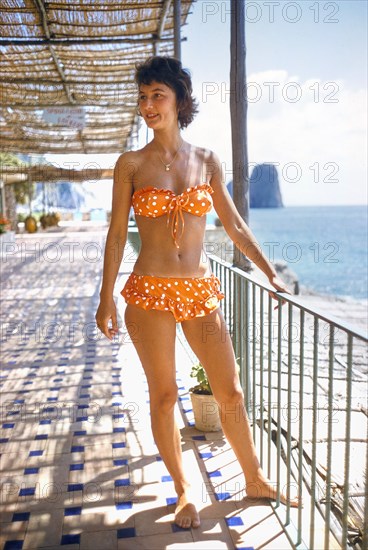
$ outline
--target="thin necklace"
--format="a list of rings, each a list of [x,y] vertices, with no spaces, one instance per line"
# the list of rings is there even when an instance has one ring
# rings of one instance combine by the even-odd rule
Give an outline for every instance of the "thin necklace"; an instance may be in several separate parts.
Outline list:
[[[180,147],[179,147],[170,163],[167,164],[163,162],[161,157],[159,153],[158,154],[160,160],[165,167],[165,170],[168,171],[169,171],[171,166],[175,160],[178,154],[182,148],[184,143],[184,140],[182,140]]]

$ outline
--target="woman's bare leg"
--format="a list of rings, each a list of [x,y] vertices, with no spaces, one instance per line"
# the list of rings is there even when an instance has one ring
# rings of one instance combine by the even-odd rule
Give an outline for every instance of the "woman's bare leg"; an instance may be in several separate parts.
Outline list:
[[[207,372],[210,383],[216,400],[220,406],[223,431],[235,453],[245,476],[247,496],[254,498],[264,498],[277,499],[277,489],[267,478],[263,472],[258,459],[247,414],[244,404],[244,399],[236,367],[236,363],[232,343],[225,324],[221,310],[218,309],[207,316],[183,322],[182,325],[184,333],[190,345]],[[281,501],[286,502],[286,495],[280,494]],[[298,505],[298,500],[291,500],[290,505]]]
[[[125,315],[126,328],[131,331],[131,336],[146,375],[149,388],[152,432],[161,457],[174,482],[178,498],[175,514],[175,521],[181,528],[199,527],[199,517],[196,509],[190,498],[190,485],[185,476],[183,469],[180,433],[174,418],[174,408],[177,401],[178,393],[176,379],[175,354],[176,323],[172,314],[167,312],[153,311],[147,311],[135,306],[127,305]]]

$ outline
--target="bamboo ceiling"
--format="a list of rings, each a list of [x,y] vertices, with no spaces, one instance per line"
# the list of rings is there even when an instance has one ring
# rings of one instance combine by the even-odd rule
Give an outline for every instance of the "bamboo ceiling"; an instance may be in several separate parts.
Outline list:
[[[0,123],[0,151],[19,153],[120,153],[130,147],[137,134],[138,120],[136,113],[136,91],[134,81],[135,63],[157,53],[161,55],[173,55],[174,33],[174,9],[172,0],[61,0],[55,1],[33,0],[0,0],[0,88],[1,100]],[[181,0],[181,25],[185,24],[193,0]],[[59,118],[55,118],[55,108],[59,108]]]
[[[32,166],[15,166],[13,167],[0,165],[0,177],[5,184],[19,181],[50,182],[66,181],[73,182],[94,181],[106,179],[112,179],[113,175],[113,168],[85,168],[82,170],[76,170],[72,168],[63,168],[48,164],[39,164]]]

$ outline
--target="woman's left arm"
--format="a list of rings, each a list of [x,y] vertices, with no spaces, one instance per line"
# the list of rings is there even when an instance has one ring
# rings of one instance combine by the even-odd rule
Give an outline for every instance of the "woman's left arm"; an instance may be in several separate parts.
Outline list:
[[[249,227],[241,217],[229,193],[223,180],[220,161],[216,155],[212,152],[211,164],[215,169],[211,170],[211,174],[210,184],[213,189],[213,201],[216,212],[226,232],[239,250],[260,268],[265,274],[272,285],[278,290],[290,294],[292,294],[284,282],[278,276],[274,267],[263,252],[256,238]]]

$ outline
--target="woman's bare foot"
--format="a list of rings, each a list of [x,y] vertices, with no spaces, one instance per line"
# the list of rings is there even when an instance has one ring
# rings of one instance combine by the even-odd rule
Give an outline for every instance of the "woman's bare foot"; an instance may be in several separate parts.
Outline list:
[[[247,496],[251,499],[262,499],[277,500],[277,486],[273,484],[270,480],[266,479],[261,479],[254,482],[248,482],[246,485],[246,490]],[[299,498],[297,497],[288,499],[286,495],[282,492],[280,492],[280,502],[284,504],[289,503],[291,507],[298,507],[299,503]]]
[[[177,505],[175,511],[175,522],[179,527],[184,528],[198,528],[200,524],[200,520],[199,515],[194,504],[189,496],[189,491],[184,491],[178,498]]]

